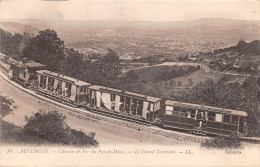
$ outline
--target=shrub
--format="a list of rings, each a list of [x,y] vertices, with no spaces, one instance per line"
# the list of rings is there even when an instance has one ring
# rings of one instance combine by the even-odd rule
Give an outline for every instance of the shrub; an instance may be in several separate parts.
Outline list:
[[[228,137],[218,137],[201,142],[201,147],[210,148],[242,148],[241,144],[241,140],[240,139],[237,135],[232,135]]]
[[[67,117],[56,111],[46,113],[42,111],[40,111],[34,115],[29,118],[27,116],[26,119],[27,123],[24,127],[26,133],[31,135],[38,136],[38,138],[46,140],[50,142],[55,143],[66,145],[83,146],[94,146],[96,147],[100,144],[93,138],[95,137],[95,133],[91,133],[90,135],[86,135],[84,132],[75,130],[70,128],[65,122],[66,118]]]
[[[95,137],[95,132],[92,132],[88,134],[90,135],[86,135],[84,132],[75,130],[73,129],[71,129],[71,133],[73,138],[72,143],[72,145],[81,146],[97,146],[99,143],[94,139]]]
[[[174,80],[170,80],[169,84],[173,87],[177,86],[176,85],[176,82]]]
[[[126,77],[127,75],[127,80],[128,78],[130,82],[134,82],[138,81],[138,75],[135,71],[131,70],[128,72],[127,71]]]

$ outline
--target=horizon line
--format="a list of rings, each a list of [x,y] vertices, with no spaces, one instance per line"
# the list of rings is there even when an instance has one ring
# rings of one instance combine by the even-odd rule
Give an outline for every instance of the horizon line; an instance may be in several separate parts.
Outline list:
[[[22,18],[0,19],[0,22],[5,21],[15,21],[30,20],[34,20],[55,21],[81,21],[98,22],[158,22],[162,23],[173,22],[184,22],[200,20],[215,20],[219,19],[226,20],[243,21],[260,21],[260,20],[250,19],[247,20],[243,19],[228,18],[214,17],[203,17],[199,18],[184,20],[171,20],[167,21],[151,20],[93,20],[81,19],[83,20],[77,19],[50,19],[42,18],[44,19],[38,18]]]

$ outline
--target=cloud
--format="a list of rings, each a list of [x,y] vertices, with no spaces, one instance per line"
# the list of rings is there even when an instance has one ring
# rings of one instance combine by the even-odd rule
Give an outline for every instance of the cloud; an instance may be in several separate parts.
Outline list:
[[[0,1],[0,19],[26,19],[30,18],[37,19],[48,19],[46,20],[52,19],[50,20],[64,19],[64,17],[63,12],[60,12],[59,7],[60,4],[56,2],[52,1],[40,1],[36,0],[32,1],[27,0],[23,1],[18,0],[14,0],[8,1],[10,0]]]
[[[194,0],[186,1],[152,0],[154,1],[143,0],[139,1],[135,0],[130,1],[130,0],[80,0],[58,1],[23,0],[2,0],[0,3],[0,19],[26,19],[31,18],[38,19],[59,20],[63,19],[70,20],[97,20],[144,21],[165,21],[186,20],[209,17],[220,18],[228,18],[244,20],[260,20],[260,6],[258,1],[216,1],[208,1]]]

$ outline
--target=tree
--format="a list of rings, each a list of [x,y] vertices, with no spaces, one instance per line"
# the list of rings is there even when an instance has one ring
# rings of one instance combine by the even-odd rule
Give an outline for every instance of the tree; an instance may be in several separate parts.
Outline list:
[[[137,82],[138,80],[138,74],[133,70],[129,70],[131,71],[128,71],[126,75],[127,79],[131,82]]]
[[[64,48],[65,47],[64,42],[59,38],[57,34],[54,30],[47,29],[43,31],[39,31],[38,35],[32,38],[29,43],[25,48],[23,52],[25,58],[26,57],[31,60],[44,64],[49,70],[56,71],[60,71],[62,64],[63,60],[65,59]]]
[[[195,86],[189,91],[184,92],[181,97],[176,97],[177,99],[193,103],[202,104],[224,108],[246,111],[248,113],[249,131],[250,135],[254,136],[258,135],[259,137],[260,132],[258,128],[259,124],[256,117],[260,116],[258,109],[257,95],[257,91],[254,91],[256,87],[255,88],[256,83],[253,78],[250,77],[243,82],[245,83],[241,86],[237,83],[229,83],[224,79],[216,82],[211,79],[205,81]],[[252,112],[256,112],[256,114]]]
[[[66,116],[63,115],[57,111],[47,112],[48,113],[41,111],[39,112],[38,112],[32,116],[30,118],[26,117],[26,124],[24,127],[26,133],[32,135],[37,136],[41,139],[43,139],[53,143],[57,143],[66,145],[87,146],[92,146],[96,147],[100,144],[94,139],[96,133],[92,132],[88,135],[81,131],[79,131],[72,129],[67,125],[66,120]]]
[[[15,59],[19,60],[23,49],[24,47],[23,43],[25,40],[25,36],[22,35],[18,33],[14,34],[14,35],[1,29],[0,30],[0,52],[1,52]]]
[[[61,66],[61,71],[59,71],[65,75],[76,78],[80,78],[82,74],[83,63],[82,58],[82,54],[77,51],[76,52],[73,48],[67,49],[69,48],[65,48],[65,53],[66,57],[63,62]]]
[[[121,72],[120,60],[118,54],[114,51],[110,49],[109,48],[107,54],[103,57],[100,58],[95,62],[88,64],[87,71],[87,77],[89,81],[94,84],[97,84],[110,87],[116,87],[117,83],[118,76]]]
[[[239,86],[235,84],[231,85],[225,84],[222,82],[217,83],[210,79],[204,82],[197,85],[193,87],[190,91],[185,93],[182,100],[192,102],[196,102],[196,103],[214,106],[225,107],[223,108],[241,109],[243,106],[242,102],[246,103],[245,96],[241,90],[240,90]],[[237,101],[241,102],[239,103],[241,104],[237,104]]]
[[[0,95],[0,109],[1,119],[5,116],[12,112],[11,106],[14,102],[14,101],[6,96],[4,96]]]

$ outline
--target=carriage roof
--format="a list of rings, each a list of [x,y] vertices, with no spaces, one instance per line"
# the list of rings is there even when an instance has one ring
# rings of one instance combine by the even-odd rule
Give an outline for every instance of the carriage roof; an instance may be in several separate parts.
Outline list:
[[[37,73],[44,75],[50,76],[63,80],[68,81],[66,82],[72,83],[78,86],[89,86],[92,84],[82,81],[78,80],[74,78],[73,78],[63,75],[53,72],[46,70],[38,70]]]
[[[45,67],[45,65],[35,62],[27,62],[29,63],[25,63],[25,66],[30,68],[34,68]]]
[[[118,94],[123,94],[127,96],[131,96],[137,98],[138,98],[152,102],[156,102],[160,101],[160,98],[152,97],[153,96],[148,96],[141,94],[136,93],[127,91],[123,91],[118,89],[110,88],[102,86],[97,85],[93,85],[89,87],[90,89],[97,90],[105,92],[113,93]]]
[[[210,106],[206,106],[197,104],[187,103],[176,101],[166,100],[165,103],[167,105],[171,105],[173,106],[184,107],[198,109],[210,111],[215,112],[228,114],[244,116],[248,116],[246,112],[244,111],[234,110],[222,108],[214,107]]]

